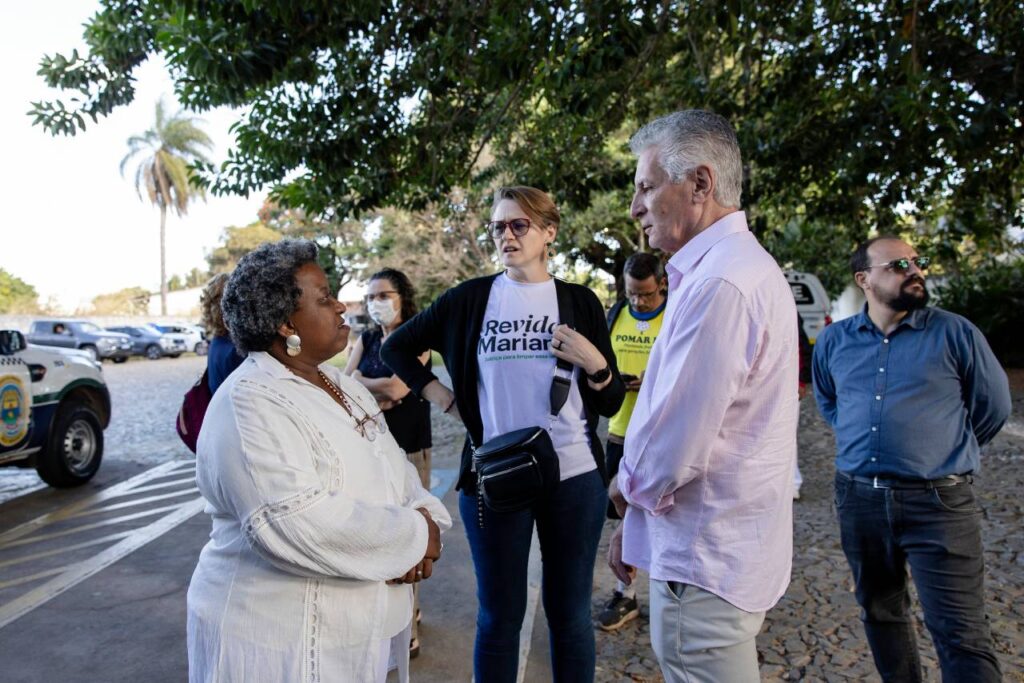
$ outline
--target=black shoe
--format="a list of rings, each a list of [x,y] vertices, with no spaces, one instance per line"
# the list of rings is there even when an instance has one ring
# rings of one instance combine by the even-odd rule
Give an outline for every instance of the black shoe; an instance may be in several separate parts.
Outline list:
[[[615,591],[612,597],[597,618],[597,624],[603,631],[613,631],[619,628],[639,615],[639,607],[636,598],[626,598],[620,591]]]

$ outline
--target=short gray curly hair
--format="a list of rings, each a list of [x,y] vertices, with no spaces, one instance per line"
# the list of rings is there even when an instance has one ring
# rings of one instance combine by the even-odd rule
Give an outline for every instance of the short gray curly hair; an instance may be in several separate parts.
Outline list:
[[[713,196],[720,206],[731,208],[740,208],[743,174],[741,156],[735,132],[729,122],[723,116],[704,110],[692,109],[673,113],[650,122],[642,127],[629,141],[630,149],[637,156],[649,146],[657,146],[660,163],[675,184],[682,182],[693,169],[702,164],[712,168],[717,181]]]
[[[266,243],[242,257],[226,285],[221,303],[223,315],[235,347],[243,354],[255,351],[267,351],[278,334],[278,329],[296,309],[302,292],[296,283],[295,272],[306,263],[317,262],[318,247],[313,241],[298,239],[286,239],[276,242]]]

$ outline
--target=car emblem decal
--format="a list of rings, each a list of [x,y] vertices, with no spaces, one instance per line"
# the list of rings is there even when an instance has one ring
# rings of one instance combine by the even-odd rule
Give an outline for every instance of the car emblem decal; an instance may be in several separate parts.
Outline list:
[[[21,378],[11,375],[0,377],[0,446],[13,446],[23,440],[28,433],[30,412],[26,400],[26,393]]]

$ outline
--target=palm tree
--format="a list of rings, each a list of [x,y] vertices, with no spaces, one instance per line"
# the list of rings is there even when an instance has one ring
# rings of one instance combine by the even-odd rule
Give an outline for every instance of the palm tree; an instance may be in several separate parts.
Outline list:
[[[212,142],[208,135],[196,125],[201,120],[184,115],[182,110],[169,117],[165,114],[162,98],[156,105],[154,126],[140,135],[134,135],[127,140],[129,151],[120,164],[120,171],[123,177],[126,165],[139,154],[144,154],[135,171],[134,184],[140,199],[144,188],[150,202],[160,208],[160,259],[161,315],[167,315],[167,283],[165,259],[165,226],[168,207],[172,208],[179,217],[187,214],[188,203],[193,199],[205,197],[202,189],[189,183],[193,175],[188,163],[208,161],[202,150],[212,149]]]

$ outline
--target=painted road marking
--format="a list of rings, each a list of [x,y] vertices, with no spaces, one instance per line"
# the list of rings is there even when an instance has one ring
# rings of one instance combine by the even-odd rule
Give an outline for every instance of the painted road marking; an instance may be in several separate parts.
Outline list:
[[[82,548],[105,544],[130,536],[132,532],[128,532],[121,532],[71,545],[64,545],[59,548],[23,556],[10,560],[0,562],[0,568],[20,564],[42,558],[54,556]]]
[[[198,489],[194,486],[188,489],[171,493],[155,496],[119,503],[109,505],[99,508],[84,510],[68,516],[66,519],[72,519],[90,515],[101,514],[114,510],[143,505],[157,501],[193,494],[198,494]]]
[[[148,486],[136,488],[130,491],[124,493],[121,495],[130,495],[178,486],[195,482],[195,475],[193,470],[192,475],[188,477],[169,481]]]
[[[431,470],[430,491],[436,498],[441,499],[446,495],[448,491],[454,484],[457,478],[458,470],[454,469],[449,469],[439,468]]]
[[[532,634],[539,601],[542,579],[541,555],[537,533],[535,527],[531,542],[527,581],[527,600],[526,611],[520,637],[519,660],[517,678],[517,683],[524,683],[532,640]]]
[[[151,469],[138,475],[59,510],[43,515],[0,534],[0,548],[9,541],[19,538],[47,525],[64,520],[79,511],[106,500],[117,497],[126,491],[130,490],[140,483],[160,478],[173,472],[179,474],[183,464],[190,464],[186,461],[172,461]]]
[[[48,547],[44,545],[35,552],[0,560],[0,570],[35,562],[35,571],[23,576],[10,576],[0,581],[0,590],[50,579],[0,606],[0,629],[196,515],[204,509],[205,503],[195,487],[194,461],[174,461],[156,467],[58,510],[48,513],[0,534],[0,551],[14,551],[30,545],[67,537],[82,539],[74,543]],[[136,527],[90,538],[84,532],[147,519],[157,515],[157,519]],[[149,505],[150,508],[84,523],[77,523],[81,518]],[[107,547],[96,554],[80,559],[75,558],[76,551],[102,545]],[[47,567],[47,559],[72,554],[61,567]],[[124,497],[155,491],[163,493],[128,500]],[[178,499],[172,504],[166,504],[170,499]],[[63,525],[51,530],[54,525]]]
[[[4,468],[0,476],[0,503],[41,490],[49,487],[39,479],[38,475],[34,469]]]
[[[45,534],[40,534],[12,541],[0,547],[0,549],[14,547],[74,534],[88,530],[121,523],[177,509],[182,504],[178,503],[131,514],[108,519],[100,522],[77,526],[67,530]]]
[[[180,506],[177,512],[170,514],[147,526],[139,529],[110,548],[88,559],[71,566],[62,574],[16,599],[0,607],[0,628],[4,627],[25,614],[54,598],[115,562],[186,521],[204,509],[205,501],[200,498]]]
[[[21,577],[7,581],[0,582],[0,590],[10,587],[34,581],[56,574],[62,573],[67,568],[63,567],[59,567],[53,569],[47,570],[30,575]]]

